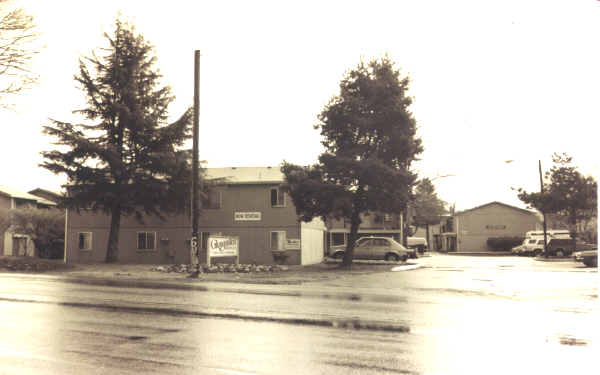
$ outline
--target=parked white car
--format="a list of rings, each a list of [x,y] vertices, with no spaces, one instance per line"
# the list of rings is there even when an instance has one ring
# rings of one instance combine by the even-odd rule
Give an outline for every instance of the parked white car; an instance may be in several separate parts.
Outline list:
[[[357,240],[354,250],[354,259],[367,259],[374,260],[401,261],[405,262],[408,258],[411,251],[403,246],[392,238],[384,237],[363,237]],[[333,255],[334,258],[339,259],[343,258],[345,251],[337,248]]]

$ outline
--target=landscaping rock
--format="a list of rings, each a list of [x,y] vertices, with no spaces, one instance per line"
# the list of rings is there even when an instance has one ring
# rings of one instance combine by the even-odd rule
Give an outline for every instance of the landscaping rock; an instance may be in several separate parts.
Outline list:
[[[261,273],[287,271],[289,269],[287,266],[275,265],[238,264],[219,264],[211,265],[203,264],[198,267],[199,273]],[[158,272],[164,272],[168,273],[172,272],[179,273],[190,273],[195,271],[194,266],[187,264],[181,264],[179,265],[157,266],[151,268],[151,271]]]

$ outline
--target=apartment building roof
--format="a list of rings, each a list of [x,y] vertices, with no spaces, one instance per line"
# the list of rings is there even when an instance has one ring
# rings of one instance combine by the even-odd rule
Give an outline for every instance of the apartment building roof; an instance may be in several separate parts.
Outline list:
[[[4,186],[0,186],[0,194],[13,198],[35,201],[36,203],[45,205],[50,206],[56,206],[56,203],[38,196],[23,192],[13,188]]]
[[[216,168],[206,168],[206,178],[210,180],[223,179],[225,184],[279,184],[285,182],[285,176],[281,171],[279,166],[269,167],[238,167]]]

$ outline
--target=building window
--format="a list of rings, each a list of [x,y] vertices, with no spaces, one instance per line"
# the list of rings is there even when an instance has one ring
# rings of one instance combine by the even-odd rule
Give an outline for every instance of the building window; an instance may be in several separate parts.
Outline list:
[[[78,235],[78,246],[79,250],[91,250],[92,248],[92,233],[90,232],[79,232]]]
[[[270,190],[271,204],[272,207],[284,207],[285,205],[285,199],[283,190],[279,187],[280,188],[273,188]]]
[[[270,232],[270,249],[273,250],[285,250],[286,236],[286,232],[284,231],[274,231]]]
[[[207,195],[202,199],[203,204],[203,208],[210,209],[221,209],[222,199],[221,191],[219,191],[214,189],[210,189],[204,193]]]
[[[137,249],[140,250],[154,250],[156,241],[155,240],[156,236],[156,232],[138,232],[137,237]]]
[[[393,215],[391,214],[386,214],[388,213],[384,214],[384,222],[391,222],[393,219]]]
[[[346,245],[346,237],[345,233],[331,233],[331,246],[339,246]]]

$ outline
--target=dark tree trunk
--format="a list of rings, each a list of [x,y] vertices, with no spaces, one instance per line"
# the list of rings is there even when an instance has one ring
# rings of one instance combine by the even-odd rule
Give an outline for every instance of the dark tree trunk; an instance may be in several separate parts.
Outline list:
[[[569,223],[569,228],[570,234],[572,241],[572,252],[574,252],[577,250],[576,247],[577,225],[577,211],[574,209],[572,209],[570,214]]]
[[[428,251],[431,246],[430,243],[430,224],[428,223],[426,223],[426,240],[428,248]]]
[[[111,217],[111,222],[109,235],[105,263],[114,263],[118,261],[118,257],[119,253],[118,244],[120,228],[121,209],[119,203],[115,203],[112,208]]]
[[[351,268],[353,260],[354,254],[355,243],[357,239],[358,235],[358,230],[361,222],[359,213],[357,209],[354,209],[352,213],[351,220],[351,224],[350,229],[349,238],[344,256],[341,267],[346,268]]]
[[[402,245],[407,248],[408,226],[408,222],[407,206],[402,207]]]

